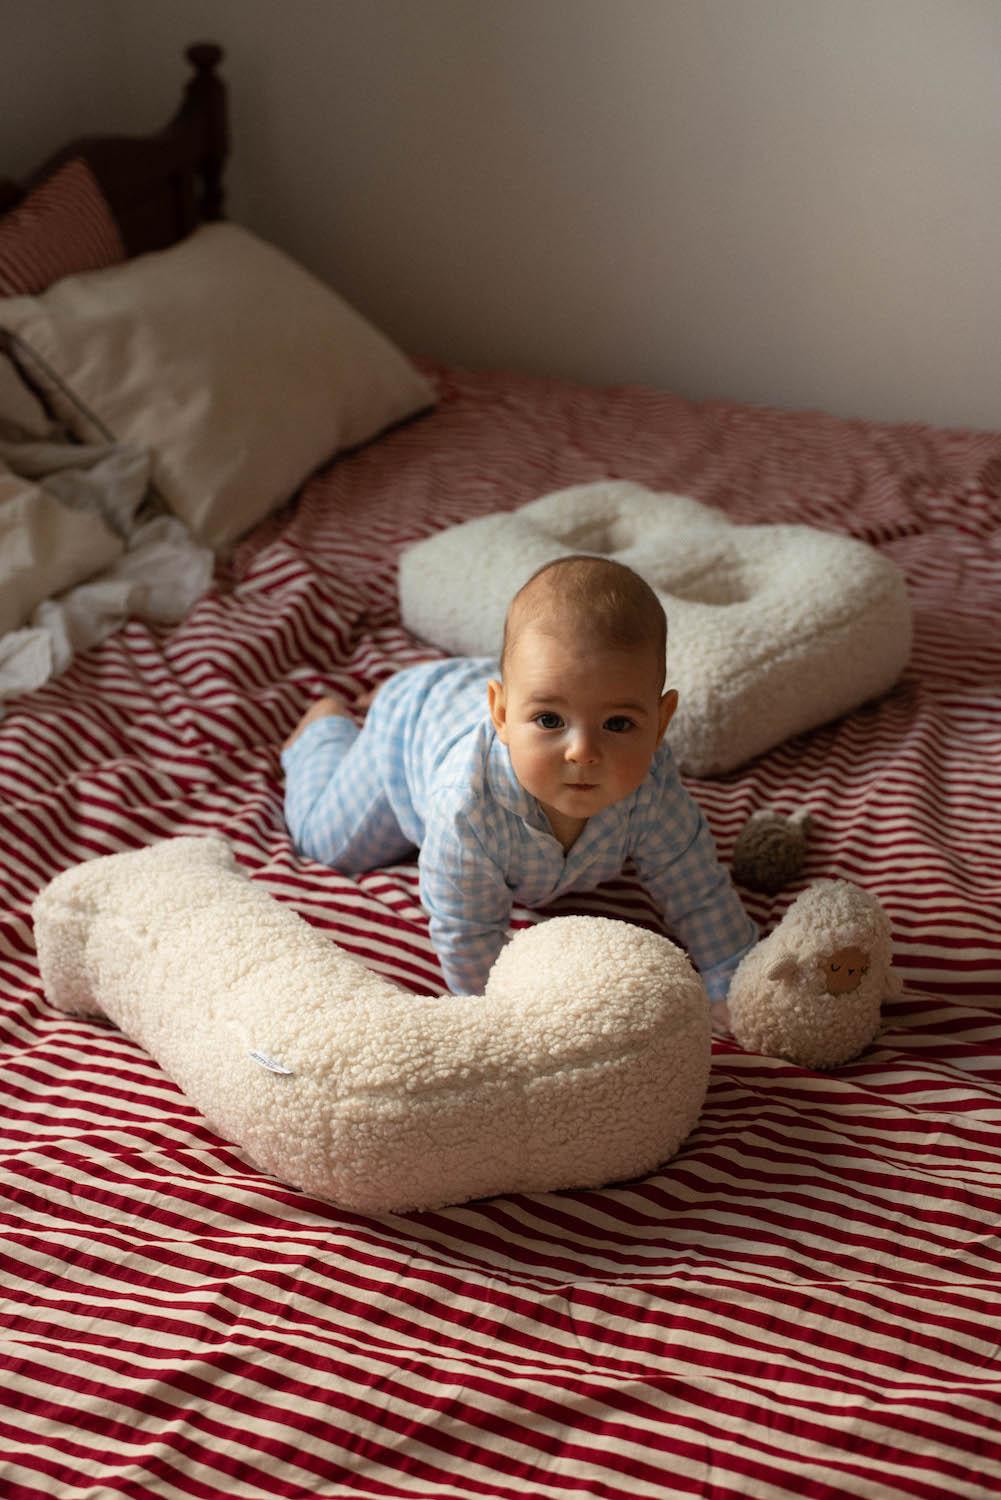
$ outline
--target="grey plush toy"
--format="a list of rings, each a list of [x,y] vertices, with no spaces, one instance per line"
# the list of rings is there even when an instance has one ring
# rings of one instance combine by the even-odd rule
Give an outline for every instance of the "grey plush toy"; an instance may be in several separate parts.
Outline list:
[[[731,863],[731,872],[734,879],[748,889],[774,895],[799,874],[804,863],[810,820],[809,811],[802,809],[790,817],[766,808],[752,814],[736,840]]]

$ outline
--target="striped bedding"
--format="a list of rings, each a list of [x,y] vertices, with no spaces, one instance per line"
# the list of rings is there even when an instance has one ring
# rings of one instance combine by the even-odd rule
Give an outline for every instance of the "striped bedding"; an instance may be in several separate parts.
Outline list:
[[[0,1493],[7,1497],[499,1496],[904,1497],[944,1500],[1001,1493],[998,1204],[1001,1185],[1001,635],[1001,436],[860,423],[439,368],[440,408],[329,468],[220,567],[213,591],[174,629],[128,625],[0,722],[0,1026],[3,1160]],[[211,1131],[150,1059],[108,1026],[55,1014],[40,992],[28,907],[40,885],[70,863],[184,833],[222,830],[255,880],[369,964],[417,992],[439,988],[411,863],[351,880],[294,855],[282,823],[278,743],[313,696],[330,687],[351,692],[428,653],[400,627],[394,588],[399,547],[451,523],[607,474],[690,494],[744,521],[803,521],[848,532],[883,549],[906,570],[918,618],[913,664],[893,694],[715,781],[692,781],[725,857],[752,809],[811,807],[813,829],[805,878],[847,876],[874,891],[891,917],[905,989],[878,1044],[852,1065],[821,1075],[716,1042],[707,1108],[679,1158],[649,1178],[599,1191],[489,1200],[439,1212],[366,1219],[262,1177]],[[644,896],[627,877],[569,909],[653,922]],[[767,926],[803,884],[747,904]]]

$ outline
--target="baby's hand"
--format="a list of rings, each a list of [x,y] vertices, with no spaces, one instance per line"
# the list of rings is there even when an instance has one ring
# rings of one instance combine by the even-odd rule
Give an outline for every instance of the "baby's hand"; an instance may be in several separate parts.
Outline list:
[[[726,1000],[710,1001],[711,1026],[713,1034],[720,1036],[731,1036],[729,1012]]]
[[[282,750],[289,748],[305,729],[316,720],[330,716],[348,716],[348,710],[344,700],[336,694],[330,694],[316,700],[303,715],[288,738],[283,743]]]

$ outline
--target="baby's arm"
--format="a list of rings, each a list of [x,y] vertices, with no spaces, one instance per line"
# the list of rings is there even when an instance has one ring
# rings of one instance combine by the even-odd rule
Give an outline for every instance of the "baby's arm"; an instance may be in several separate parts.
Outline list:
[[[430,936],[451,993],[482,996],[490,968],[506,941],[512,902],[502,871],[486,852],[466,816],[454,810],[446,793],[429,816],[419,858],[421,900],[429,916]]]
[[[431,913],[429,924],[430,936],[443,971],[448,991],[458,995],[482,996],[490,970],[506,941],[508,918],[496,926],[454,922]]]
[[[675,789],[664,788],[665,802],[633,854],[641,881],[662,910],[667,928],[686,948],[704,980],[711,1001],[724,1001],[732,976],[744,955],[758,942],[758,928],[745,911],[726,869],[720,864],[712,837],[701,810],[678,783]]]

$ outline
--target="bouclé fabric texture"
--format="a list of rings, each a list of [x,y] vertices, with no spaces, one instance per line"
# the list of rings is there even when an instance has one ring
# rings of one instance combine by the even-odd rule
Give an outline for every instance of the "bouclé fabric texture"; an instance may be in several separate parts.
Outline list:
[[[579,552],[607,556],[634,569],[657,591],[669,621],[668,684],[679,690],[679,706],[667,734],[680,768],[698,776],[728,772],[790,736],[841,715],[892,686],[909,658],[912,634],[910,605],[902,574],[893,562],[854,538],[799,525],[737,525],[719,511],[683,496],[653,492],[628,480],[604,480],[552,493],[511,512],[471,520],[411,546],[400,558],[400,590],[402,621],[417,635],[454,655],[499,655],[507,604],[534,571],[553,559]]]
[[[255,1164],[280,1179],[356,1211],[372,1213],[428,1208],[494,1194],[596,1186],[645,1174],[674,1154],[694,1125],[704,1101],[710,1063],[710,1018],[705,988],[684,954],[666,939],[623,922],[583,917],[554,918],[517,934],[496,961],[482,996],[421,997],[404,992],[353,959],[241,872],[224,839],[180,837],[139,851],[99,858],[62,873],[41,892],[34,906],[36,941],[47,997],[65,1012],[103,1013],[150,1052],[220,1134],[238,1144]]]
[[[892,941],[889,921],[878,900],[850,881],[826,880],[816,882],[797,897],[778,926],[743,959],[733,978],[728,997],[729,1020],[734,1036],[746,1049],[784,1058],[808,1068],[830,1068],[852,1060],[872,1042],[880,1028],[882,1002],[901,993],[902,985],[892,966]],[[852,978],[849,969],[857,963],[861,977]]]

